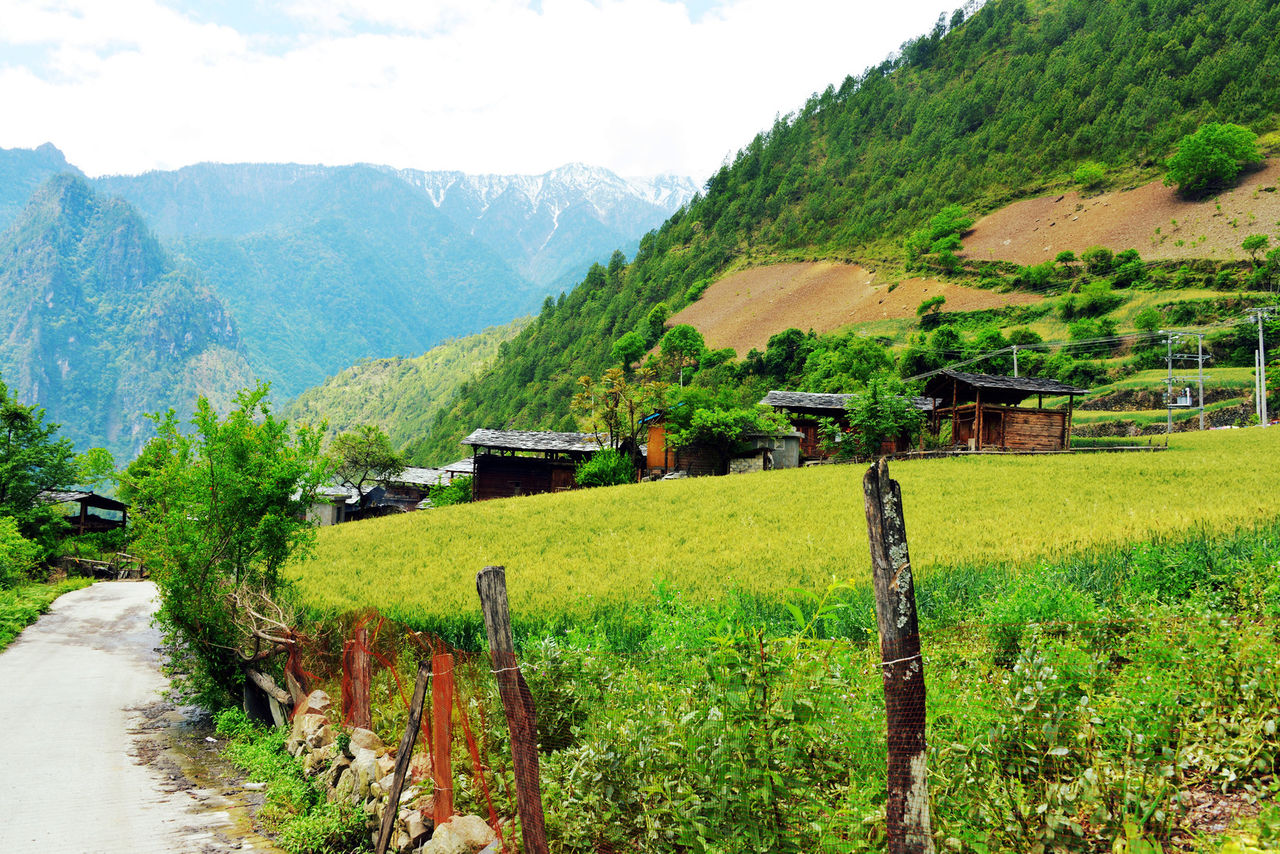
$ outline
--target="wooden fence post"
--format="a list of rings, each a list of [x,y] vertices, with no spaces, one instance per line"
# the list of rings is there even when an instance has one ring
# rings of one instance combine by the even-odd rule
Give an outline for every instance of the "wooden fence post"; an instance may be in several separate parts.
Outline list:
[[[432,740],[434,760],[432,770],[434,790],[433,807],[433,823],[438,826],[454,815],[451,757],[452,731],[452,710],[454,689],[453,656],[449,654],[434,655],[432,662],[433,679],[432,688]]]
[[[934,854],[931,829],[927,780],[925,734],[925,688],[914,593],[899,483],[890,479],[886,462],[882,459],[868,469],[863,481],[882,660],[882,668],[888,736],[887,805],[888,851],[892,854]]]
[[[368,629],[363,625],[359,625],[354,631],[349,650],[351,692],[352,696],[352,709],[344,710],[351,721],[352,727],[372,729],[370,698],[370,676],[368,646]]]
[[[539,777],[536,717],[532,696],[516,662],[510,619],[504,567],[488,566],[477,575],[477,589],[481,604],[493,666],[510,732],[524,854],[548,854]]]
[[[410,705],[408,721],[398,749],[394,772],[393,782],[383,814],[375,854],[385,854],[392,836],[399,810],[399,802],[405,778],[421,723],[427,680],[431,673],[431,664],[424,659],[419,662],[413,697]]]

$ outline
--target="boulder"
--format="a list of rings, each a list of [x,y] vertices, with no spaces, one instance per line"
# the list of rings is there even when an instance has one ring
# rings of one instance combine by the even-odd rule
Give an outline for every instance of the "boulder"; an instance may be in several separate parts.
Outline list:
[[[435,828],[430,839],[418,849],[418,854],[476,854],[494,841],[496,837],[493,831],[480,816],[469,815],[467,816],[455,816]]]
[[[429,754],[424,750],[419,750],[414,753],[410,760],[408,771],[408,778],[414,780],[426,780],[431,778],[432,772],[431,760]]]
[[[382,753],[386,749],[384,744],[376,734],[369,730],[364,728],[356,728],[351,732],[350,737],[351,750],[354,751],[359,748],[371,750],[377,753]]]
[[[322,690],[317,690],[310,693],[294,712],[295,718],[308,714],[326,715],[332,707],[332,703],[327,693]]]
[[[427,833],[428,829],[427,824],[420,810],[413,810],[409,812],[405,822],[406,831],[410,837],[412,844],[416,844],[423,840]]]
[[[356,748],[351,763],[351,771],[354,778],[354,793],[362,800],[369,796],[370,785],[383,775],[379,773],[377,755],[374,751],[366,748]]]

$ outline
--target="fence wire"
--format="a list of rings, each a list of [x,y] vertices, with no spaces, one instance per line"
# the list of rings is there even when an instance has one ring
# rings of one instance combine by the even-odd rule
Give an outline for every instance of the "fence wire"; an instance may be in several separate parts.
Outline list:
[[[1280,703],[1280,638],[1275,621],[1230,619],[1208,613],[1183,620],[971,625],[927,635],[919,661],[891,663],[891,668],[924,667],[927,695],[925,727],[927,788],[907,793],[905,809],[927,816],[936,851],[1077,851],[1146,850],[1180,850],[1198,837],[1265,810],[1278,778]],[[763,636],[740,630],[701,648],[615,652],[546,640],[523,649],[517,663],[536,704],[540,786],[551,852],[844,852],[886,850],[887,738],[882,666],[875,644]],[[454,694],[443,710],[428,707],[415,749],[429,760],[411,765],[411,782],[449,790],[453,812],[479,815],[499,834],[502,851],[521,850],[516,791],[534,782],[517,777],[493,666],[485,653],[455,649],[372,613],[350,618],[331,636],[299,644],[289,666],[305,690],[324,689],[341,702],[334,723],[354,721],[353,638],[364,628],[372,729],[392,745],[404,730],[417,660],[451,653]],[[431,720],[448,720],[448,763],[431,741]],[[446,763],[450,770],[446,784],[431,778]]]

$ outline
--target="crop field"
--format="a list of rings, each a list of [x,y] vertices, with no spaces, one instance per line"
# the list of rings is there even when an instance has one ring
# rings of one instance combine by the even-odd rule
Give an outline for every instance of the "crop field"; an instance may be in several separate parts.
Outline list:
[[[550,617],[587,616],[604,604],[650,601],[659,586],[677,591],[691,602],[718,602],[735,590],[767,598],[788,598],[793,587],[819,592],[833,579],[868,579],[869,561],[861,487],[862,466],[828,466],[739,476],[652,483],[462,505],[321,529],[312,558],[289,567],[306,606],[322,612],[373,608],[410,623],[476,611],[474,576],[486,564],[506,565],[513,611]],[[1254,429],[1173,435],[1168,451],[1114,454],[970,457],[892,462],[891,474],[902,483],[913,563],[922,577],[965,563],[1030,563],[1039,558],[1193,530],[1220,532],[1280,517],[1280,495],[1272,463],[1280,452],[1280,429]]]

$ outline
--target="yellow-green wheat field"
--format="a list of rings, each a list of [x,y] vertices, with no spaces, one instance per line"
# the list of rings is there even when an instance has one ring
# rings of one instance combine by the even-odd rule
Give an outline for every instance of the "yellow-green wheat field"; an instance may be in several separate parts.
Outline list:
[[[400,616],[447,616],[476,610],[475,574],[486,565],[505,565],[513,611],[546,615],[588,611],[601,602],[647,599],[660,581],[696,600],[714,600],[733,588],[770,595],[798,586],[820,591],[833,578],[868,579],[869,559],[861,483],[866,466],[844,465],[613,487],[461,505],[321,529],[313,556],[289,568],[308,606],[344,610],[372,607]],[[890,474],[902,484],[912,563],[922,574],[965,562],[1022,562],[1060,552],[1123,543],[1198,528],[1221,531],[1280,517],[1280,428],[1174,434],[1166,452],[1025,456],[984,456],[891,462]]]

